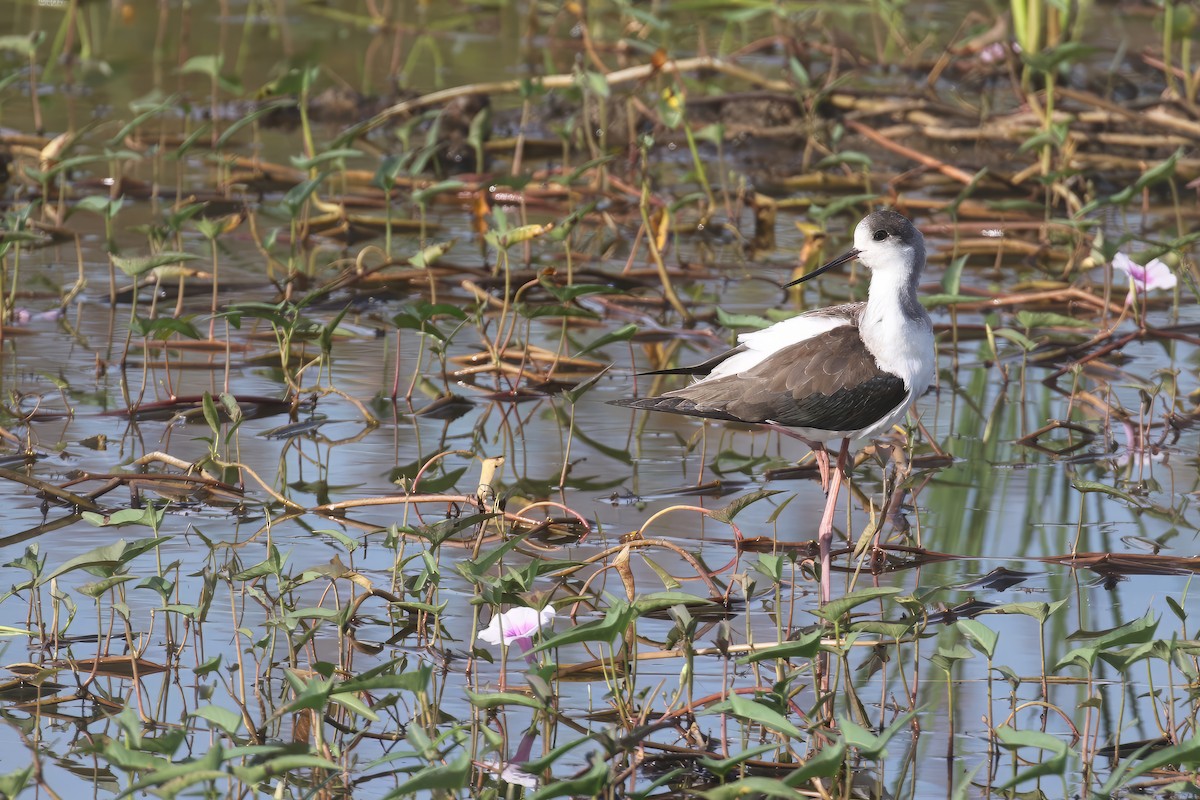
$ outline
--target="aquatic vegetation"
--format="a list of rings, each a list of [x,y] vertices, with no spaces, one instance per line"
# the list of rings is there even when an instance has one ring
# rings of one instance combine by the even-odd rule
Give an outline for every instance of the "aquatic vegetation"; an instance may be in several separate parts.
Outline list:
[[[964,5],[709,3],[426,4],[325,2],[277,8],[254,0],[242,4],[10,3],[0,9],[0,318],[0,488],[7,506],[0,538],[0,740],[15,757],[0,769],[0,796],[432,797],[1167,796],[1194,791],[1200,756],[1195,536],[1198,450],[1197,209],[1195,14],[1180,2],[1144,10],[1022,1],[1002,10]],[[678,389],[687,377],[637,374],[706,361],[746,331],[865,294],[862,271],[789,294],[784,287],[846,245],[853,222],[885,204],[915,220],[931,246],[919,294],[934,322],[938,377],[920,412],[857,451],[846,509],[832,518],[831,602],[818,604],[819,470],[801,445],[733,426],[632,415],[603,401]]]
[[[534,635],[552,623],[555,617],[555,610],[553,606],[546,606],[540,610],[524,607],[517,607],[495,615],[487,628],[479,633],[478,637],[481,641],[497,646],[502,644],[506,647],[516,644],[524,655],[529,656]]]
[[[1150,260],[1144,265],[1135,264],[1124,252],[1119,252],[1113,257],[1112,266],[1127,277],[1130,283],[1130,289],[1125,301],[1125,305],[1131,305],[1137,297],[1144,296],[1150,291],[1174,288],[1177,284],[1177,279],[1168,265],[1156,258]]]

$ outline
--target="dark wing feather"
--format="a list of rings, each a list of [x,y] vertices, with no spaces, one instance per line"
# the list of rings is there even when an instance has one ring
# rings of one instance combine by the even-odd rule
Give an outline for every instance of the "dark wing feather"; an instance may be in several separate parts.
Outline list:
[[[742,422],[746,421],[716,408],[698,407],[693,401],[683,398],[665,395],[656,397],[638,398],[628,398],[608,401],[609,404],[637,409],[673,413],[736,422]]]
[[[650,371],[638,373],[639,376],[662,375],[682,375],[703,376],[707,375],[720,364],[734,355],[746,351],[744,344],[723,352],[699,364],[689,366]]]
[[[751,423],[774,422],[782,425],[833,431],[850,431],[865,428],[884,417],[906,399],[907,392],[902,379],[881,369],[863,343],[856,328],[847,325],[781,349],[764,362],[736,375],[699,382],[659,397],[620,401],[618,405],[710,418]]]

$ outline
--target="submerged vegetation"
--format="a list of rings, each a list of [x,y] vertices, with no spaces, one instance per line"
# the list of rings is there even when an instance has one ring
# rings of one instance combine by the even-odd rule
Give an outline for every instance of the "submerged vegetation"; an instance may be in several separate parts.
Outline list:
[[[0,486],[8,506],[0,536],[1,719],[0,796],[706,797],[1165,796],[1194,793],[1200,761],[1200,642],[1195,635],[1198,349],[1196,243],[1200,236],[1200,70],[1191,57],[1200,22],[1192,5],[889,3],[460,3],[388,2],[151,4],[17,1],[0,9],[0,347]],[[937,329],[940,381],[906,429],[861,450],[835,545],[832,602],[817,603],[815,532],[823,500],[805,449],[768,432],[635,414],[602,401],[669,386],[634,374],[706,357],[746,330],[865,291],[862,275],[827,275],[808,294],[779,288],[841,246],[858,217],[884,204],[911,216],[932,246],[923,294]]]

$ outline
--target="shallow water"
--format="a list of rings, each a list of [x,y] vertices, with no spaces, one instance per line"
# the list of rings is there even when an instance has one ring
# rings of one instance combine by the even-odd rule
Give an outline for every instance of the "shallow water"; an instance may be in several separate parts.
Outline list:
[[[780,491],[736,515],[742,534],[797,547],[812,539],[825,501],[816,480],[764,477],[805,457],[803,445],[777,435],[606,405],[651,385],[634,373],[654,366],[641,343],[611,343],[585,357],[613,367],[574,405],[556,392],[514,403],[441,378],[429,339],[394,327],[389,318],[429,292],[422,280],[397,289],[338,293],[303,314],[324,325],[350,305],[324,374],[315,365],[301,378],[301,400],[324,388],[314,410],[326,417],[317,432],[283,439],[263,435],[309,414],[272,413],[220,429],[218,457],[245,466],[246,505],[184,501],[169,505],[156,535],[171,538],[128,565],[136,579],[96,603],[78,590],[97,576],[74,570],[39,590],[48,617],[54,589],[79,609],[63,640],[10,636],[5,663],[93,658],[97,633],[115,655],[130,640],[150,662],[167,662],[178,645],[178,669],[139,681],[101,677],[98,689],[166,725],[191,724],[181,758],[236,739],[208,731],[187,715],[209,704],[231,709],[248,697],[270,740],[289,740],[299,715],[274,716],[290,700],[282,666],[304,671],[326,661],[351,676],[396,658],[436,666],[436,708],[457,721],[477,715],[463,693],[525,685],[519,669],[470,659],[481,594],[457,569],[474,553],[468,540],[428,550],[416,536],[399,543],[387,528],[445,520],[448,506],[380,505],[350,510],[350,521],[312,512],[320,504],[404,494],[394,479],[445,452],[423,481],[463,472],[437,492],[474,494],[483,458],[505,457],[492,487],[513,512],[536,500],[559,503],[589,522],[587,537],[514,550],[503,566],[516,571],[549,559],[587,560],[635,530],[699,556],[734,587],[732,612],[698,616],[695,647],[769,642],[815,623],[816,585],[801,564],[786,562],[780,596],[725,523],[674,506],[720,507],[760,487]],[[1069,721],[1101,745],[1160,736],[1155,713],[1170,708],[1179,738],[1192,736],[1185,674],[1146,660],[1121,673],[1098,660],[1091,687],[1078,668],[1053,666],[1083,640],[1071,634],[1117,627],[1150,613],[1159,618],[1155,640],[1188,639],[1196,603],[1187,573],[1139,575],[1120,565],[1110,577],[1037,559],[1081,552],[1193,554],[1199,436],[1180,412],[1180,435],[1152,453],[1130,448],[1123,425],[1107,425],[1098,407],[1041,383],[1062,362],[1024,367],[1020,349],[1002,338],[998,365],[985,338],[965,336],[968,326],[1020,329],[1012,313],[933,311],[939,334],[939,385],[922,403],[914,454],[928,457],[935,442],[954,459],[944,468],[903,471],[904,505],[882,530],[888,541],[955,557],[895,571],[834,574],[835,592],[891,586],[919,599],[911,608],[889,600],[856,609],[893,622],[920,606],[929,615],[966,601],[1066,603],[1044,625],[1022,614],[980,616],[1000,637],[995,663],[1021,679],[1009,682],[977,653],[945,674],[932,658],[939,647],[965,646],[952,618],[928,623],[925,638],[890,648],[890,661],[871,669],[872,647],[853,647],[834,678],[852,687],[866,718],[885,726],[911,707],[918,716],[859,777],[892,796],[982,795],[1009,776],[1007,754],[988,777],[989,728],[1003,723],[1068,739]],[[519,39],[527,8],[412,7],[394,11],[398,41],[331,14],[354,3],[299,9],[279,21],[257,4],[164,15],[172,58],[146,59],[161,19],[145,10],[92,4],[83,7],[97,60],[56,70],[39,100],[47,133],[98,120],[85,149],[95,153],[129,116],[128,102],[155,89],[200,99],[169,126],[191,131],[205,116],[200,76],[179,76],[174,63],[225,41],[246,87],[259,86],[286,59],[318,58],[326,76],[375,91],[424,32],[441,49],[441,66],[418,57],[407,78],[419,89],[519,76],[545,58],[565,73],[576,50],[567,18],[546,19],[545,38]],[[122,369],[131,305],[108,303],[109,269],[103,222],[78,210],[63,223],[78,235],[87,286],[58,319],[4,329],[2,371],[10,454],[33,453],[27,474],[57,485],[80,473],[126,472],[134,459],[159,451],[191,464],[211,453],[204,417],[129,420],[126,396],[152,401],[227,390],[238,398],[288,396],[271,327],[258,319],[215,330],[232,354],[171,350],[167,367],[137,337]],[[679,234],[667,262],[692,267],[698,279],[675,278],[688,306],[740,315],[799,310],[777,287],[788,280],[804,238],[793,223],[811,215],[781,210],[775,250],[750,260],[728,234]],[[0,734],[7,772],[39,752],[46,784],[61,796],[131,785],[109,756],[94,762],[87,742],[119,734],[111,719],[64,724],[24,708],[6,710]],[[1077,389],[1136,416],[1146,394],[1146,421],[1192,408],[1197,351],[1189,341],[1153,338],[1085,370]],[[622,697],[650,705],[678,690],[686,667],[695,697],[777,681],[774,669],[709,656],[639,661],[633,682],[556,681],[558,708],[578,723]],[[151,536],[147,528],[100,529],[17,482],[3,481],[2,586],[28,577],[13,564],[33,544],[49,571],[101,545]],[[408,632],[380,599],[364,603],[351,647],[330,623],[292,654],[281,640],[254,645],[270,633],[307,624],[299,608],[339,609],[365,584],[395,592],[408,582],[407,600],[446,604],[426,636]],[[461,269],[438,282],[438,301],[473,307],[462,278],[481,281],[497,256],[481,254],[466,198],[433,205],[431,242],[460,240],[445,262]],[[76,246],[71,242],[30,248],[7,258],[19,305],[48,310],[76,278]],[[245,224],[219,238],[221,304],[278,301],[251,233]],[[573,268],[621,276],[641,219],[615,205],[608,220],[593,214],[576,243]],[[801,156],[779,159],[775,142],[702,145],[710,171],[728,185],[801,173]],[[141,159],[120,156],[116,173],[190,191],[210,191],[223,177],[206,150],[180,160],[152,151]],[[343,738],[332,730],[357,797],[382,797],[406,778],[374,761],[407,744]],[[668,549],[633,552],[628,576],[639,595],[674,590],[705,596],[694,570]],[[984,254],[967,259],[963,288],[1001,294],[1042,273],[1021,259]],[[855,498],[837,528],[857,540],[883,500],[885,470],[872,458],[854,472]],[[144,224],[160,220],[172,193],[128,200],[116,220],[115,246],[123,255],[147,252]],[[535,319],[515,336],[555,352],[566,331],[569,354],[626,322],[608,316],[589,326]],[[553,594],[563,632],[575,592],[598,601],[628,592],[616,569],[587,584],[536,577],[531,588]],[[947,214],[913,213],[933,253],[922,289],[936,294],[955,245]],[[655,190],[670,201],[696,189],[686,145],[655,151]],[[1049,421],[1067,418],[1096,434],[1081,448],[1059,457],[1018,442]],[[206,576],[218,579],[210,613],[196,632],[140,581],[156,574],[173,580],[172,604],[200,604]],[[729,330],[704,322],[716,337],[685,337],[677,317],[646,312],[683,346],[678,361],[702,360],[731,338]],[[1200,321],[1193,295],[1182,282],[1179,295],[1156,295],[1147,321],[1181,330]],[[281,163],[302,152],[298,133],[269,128],[260,139],[242,138],[233,151]],[[1163,242],[1176,218],[1152,213],[1104,217],[1110,241],[1132,233]],[[716,751],[735,752],[766,736],[728,717],[697,718]],[[0,13],[0,31],[57,30],[62,10],[16,3]],[[326,281],[368,242],[311,241],[303,256]],[[804,294],[805,307],[862,295],[863,271],[828,275]],[[311,570],[327,578],[288,587],[238,574],[270,557],[276,547],[292,580]],[[287,186],[239,191],[265,229],[289,226],[275,215]],[[1132,17],[1120,31],[1095,23],[1092,39],[1101,48],[1147,42],[1149,22]],[[495,315],[454,335],[447,356],[477,354],[500,326]],[[450,421],[411,414],[446,389],[474,400],[467,413]],[[30,98],[11,84],[2,97],[6,130],[34,131]],[[639,653],[663,648],[676,623],[663,614],[638,618]],[[1086,763],[1075,744],[1065,778],[1042,779],[1042,792],[1065,797],[1084,785]],[[33,603],[25,590],[0,603],[0,623],[25,630]],[[866,22],[823,16],[820,25],[867,40],[888,26],[869,14]],[[826,255],[842,252],[862,204],[830,219]],[[926,33],[944,42],[962,9],[950,2],[931,6]],[[189,286],[184,307],[207,332],[210,282]],[[860,86],[897,93],[909,80],[900,70],[864,71]],[[533,265],[564,271],[563,248],[541,240],[528,253]],[[587,767],[592,747],[580,747],[554,763],[557,780]],[[574,643],[556,649],[560,666],[589,661],[606,651]],[[512,750],[531,713],[514,705],[501,712]],[[988,589],[977,581],[1000,567],[1030,574],[1009,587]],[[180,244],[208,269],[208,241],[188,227]],[[546,725],[534,756],[582,733]],[[3,198],[7,212],[22,208],[34,190],[10,181]],[[724,35],[748,42],[771,31],[765,16]],[[390,399],[395,382],[403,394],[419,365],[424,382],[410,405]],[[684,9],[677,19],[680,57],[697,49]],[[394,732],[414,723],[392,706],[373,730]],[[590,35],[604,42],[623,15],[605,9]],[[80,167],[71,184],[112,176],[104,160]],[[527,210],[528,221],[562,221],[562,204]],[[498,130],[514,122],[515,95],[497,101]],[[220,112],[232,123],[252,107],[223,95]],[[404,233],[393,247],[402,260],[421,248],[417,236]],[[99,498],[108,511],[131,505],[127,488]],[[1083,480],[1114,488],[1138,501],[1072,487]],[[877,169],[896,173],[910,167],[872,150]],[[720,479],[725,495],[693,495],[685,489]],[[1166,373],[1177,373],[1179,403],[1162,400]],[[576,625],[603,617],[604,605],[577,609]],[[901,202],[942,198],[937,186],[914,190]],[[1082,286],[1103,285],[1103,270],[1070,276]],[[347,123],[322,123],[315,135],[328,143]],[[696,26],[716,42],[724,25],[715,17]],[[380,159],[371,149],[353,162],[374,171]],[[136,312],[146,317],[154,287],[143,288]],[[555,166],[561,158],[527,158],[525,169]],[[307,511],[288,514],[270,493],[280,494]],[[67,686],[89,674],[77,668],[56,675]],[[192,669],[220,656],[222,668],[199,676]],[[754,228],[747,210],[732,221],[743,235]],[[98,707],[81,701],[64,713],[86,717]],[[391,132],[372,138],[370,147],[399,146]],[[326,579],[345,565],[363,580]],[[482,388],[503,393],[514,385],[502,378]],[[810,679],[795,702],[814,705]],[[165,292],[156,301],[160,314],[176,302]],[[662,296],[653,277],[638,294]],[[1147,697],[1167,684],[1171,702]],[[778,192],[780,200],[812,197],[805,192]],[[962,148],[968,164],[987,149]],[[129,637],[114,610],[128,609]],[[650,742],[680,742],[671,729]],[[1194,197],[1177,210],[1194,219]],[[1068,433],[1047,436],[1061,450]],[[302,780],[280,791],[304,793]],[[417,216],[407,200],[397,214]]]

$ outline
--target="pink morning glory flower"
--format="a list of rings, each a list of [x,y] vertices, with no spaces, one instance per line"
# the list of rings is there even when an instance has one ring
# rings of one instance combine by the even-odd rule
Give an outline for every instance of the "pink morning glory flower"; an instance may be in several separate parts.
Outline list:
[[[1166,264],[1157,258],[1152,260],[1143,266],[1135,263],[1124,253],[1118,252],[1113,258],[1113,267],[1127,275],[1132,282],[1133,286],[1126,298],[1126,305],[1130,305],[1134,299],[1135,295],[1141,295],[1151,290],[1160,289],[1170,289],[1176,287],[1177,279]]]
[[[522,786],[528,788],[536,788],[539,780],[536,776],[522,770],[517,766],[529,760],[532,744],[536,734],[532,732],[528,732],[523,737],[510,762],[502,762],[490,759],[476,763],[481,767],[492,772],[498,773],[501,780],[507,783]]]
[[[527,607],[517,607],[493,617],[489,626],[477,637],[488,644],[509,646],[515,643],[519,646],[522,652],[527,654],[531,648],[533,635],[552,622],[556,614],[555,609],[548,605],[540,611]]]

